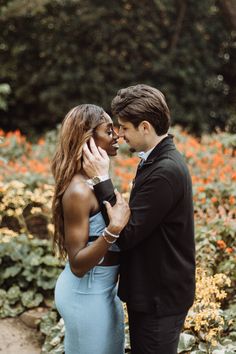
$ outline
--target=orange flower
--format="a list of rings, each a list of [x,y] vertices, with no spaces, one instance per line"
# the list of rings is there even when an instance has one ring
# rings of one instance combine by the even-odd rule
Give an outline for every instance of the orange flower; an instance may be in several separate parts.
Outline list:
[[[219,240],[216,242],[219,248],[224,249],[226,248],[226,244],[223,240]]]
[[[21,133],[19,129],[18,129],[14,132],[15,136],[21,137],[19,136],[21,136]]]
[[[45,140],[42,138],[39,139],[37,144],[40,145],[44,145],[45,144]]]
[[[211,200],[214,204],[215,203],[219,200],[215,197],[212,197]]]
[[[230,206],[231,205],[235,205],[235,198],[232,196],[230,196],[229,201]]]
[[[194,157],[194,153],[191,151],[187,151],[186,153],[186,157],[189,158]]]
[[[229,247],[228,246],[225,250],[226,252],[230,254],[231,253],[233,252],[233,248]]]

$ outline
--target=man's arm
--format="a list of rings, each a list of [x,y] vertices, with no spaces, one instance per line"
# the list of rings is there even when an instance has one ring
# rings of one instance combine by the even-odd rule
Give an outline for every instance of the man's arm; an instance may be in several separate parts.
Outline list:
[[[116,203],[116,197],[114,191],[114,187],[112,183],[111,179],[109,179],[105,181],[97,184],[94,187],[94,192],[99,203],[102,214],[106,223],[107,226],[109,222],[108,214],[107,216],[107,210],[104,204],[103,203],[104,201],[108,201],[112,206]]]
[[[168,181],[161,176],[153,176],[146,180],[135,194],[130,204],[131,215],[128,223],[121,233],[119,241],[117,243],[122,250],[127,250],[133,248],[152,235],[155,228],[162,223],[163,220],[170,211],[174,205],[174,197],[172,189]]]
[[[174,205],[174,197],[172,189],[168,181],[162,176],[154,175],[145,181],[138,191],[135,194],[130,204],[131,211],[131,215],[128,223],[121,233],[120,237],[117,243],[122,250],[127,250],[136,246],[151,235],[154,229],[162,222],[164,217],[167,215]],[[94,190],[97,198],[101,204],[105,200],[112,197],[114,190],[111,180],[108,180],[95,186]]]
[[[124,250],[134,247],[151,235],[153,231],[168,213],[171,209],[174,203],[174,195],[171,186],[163,174],[157,174],[152,176],[145,181],[132,199],[130,204],[131,212],[131,216],[129,222],[121,234],[118,245]],[[83,166],[87,174],[92,177],[94,173],[104,174],[107,170],[107,154],[101,149],[97,149],[92,139],[90,143],[91,152],[86,145],[84,148],[84,162]],[[107,180],[94,186],[94,191],[99,203],[105,220],[108,222],[106,211],[103,204],[103,201],[107,200],[113,204],[115,200],[114,192],[114,188],[111,180]]]

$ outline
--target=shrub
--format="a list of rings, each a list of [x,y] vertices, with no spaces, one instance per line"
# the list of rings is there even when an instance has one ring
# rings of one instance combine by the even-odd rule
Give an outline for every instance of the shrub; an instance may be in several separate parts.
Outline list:
[[[52,298],[56,280],[61,270],[63,265],[56,257],[52,255],[52,251],[51,242],[47,240],[42,240],[35,238],[28,237],[24,235],[15,236],[4,233],[4,230],[1,230],[0,251],[0,261],[1,265],[0,276],[0,300],[0,317],[15,316],[21,313],[27,308],[36,307],[45,302],[45,299]]]

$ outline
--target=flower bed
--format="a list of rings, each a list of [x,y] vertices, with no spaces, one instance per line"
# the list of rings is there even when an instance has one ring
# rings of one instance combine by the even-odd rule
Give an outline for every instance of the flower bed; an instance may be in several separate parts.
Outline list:
[[[175,127],[174,133],[177,146],[185,157],[191,172],[193,183],[195,214],[197,261],[198,268],[196,300],[189,313],[179,345],[179,353],[233,353],[236,348],[236,326],[234,319],[236,312],[236,298],[235,294],[236,276],[236,165],[236,137],[225,133],[205,136],[200,140],[189,135]],[[52,290],[61,264],[52,254],[50,238],[53,229],[50,212],[53,189],[53,181],[50,171],[50,159],[55,146],[56,132],[50,132],[36,143],[32,144],[18,131],[6,134],[0,130],[1,143],[0,180],[0,218],[1,238],[0,242],[1,258],[1,292],[0,313],[2,317],[18,314],[28,307],[36,306],[44,302],[44,297],[52,296]],[[122,143],[119,155],[112,159],[112,174],[115,185],[128,198],[131,186],[139,159],[130,155],[126,146]],[[61,324],[57,326],[57,317],[53,314],[55,337],[57,327],[62,331]],[[16,254],[19,247],[26,256],[21,259]],[[51,354],[57,348],[47,342]],[[53,341],[61,348],[60,341]]]

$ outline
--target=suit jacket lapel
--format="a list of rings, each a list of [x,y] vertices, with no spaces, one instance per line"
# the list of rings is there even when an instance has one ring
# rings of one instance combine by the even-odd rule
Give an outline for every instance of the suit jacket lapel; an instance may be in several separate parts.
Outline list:
[[[137,178],[142,178],[146,178],[146,174],[144,173],[146,169],[147,168],[152,165],[155,161],[160,159],[161,161],[161,156],[164,152],[176,149],[174,144],[173,141],[173,135],[170,134],[165,138],[158,144],[156,146],[148,157],[146,161],[144,161],[141,165],[141,160],[140,162],[137,168],[137,169],[135,177],[132,182],[132,187],[130,197],[131,200],[133,196],[134,195]],[[143,177],[139,175],[143,173]]]

